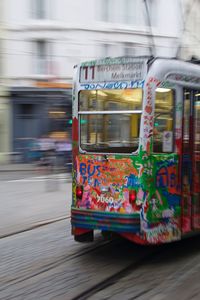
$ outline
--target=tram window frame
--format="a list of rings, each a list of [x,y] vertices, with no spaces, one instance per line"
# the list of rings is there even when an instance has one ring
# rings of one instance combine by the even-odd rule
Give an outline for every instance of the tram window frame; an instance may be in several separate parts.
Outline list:
[[[81,104],[80,93],[85,91],[79,91],[78,100],[79,129],[79,146],[80,152],[85,153],[97,153],[104,154],[109,153],[118,154],[116,153],[127,155],[133,154],[138,152],[139,146],[139,139],[141,120],[142,112],[143,92],[142,88],[129,89],[132,90],[138,90],[139,94],[136,103],[130,103],[128,108],[126,101],[120,103],[118,100],[119,106],[114,110],[110,110],[109,104],[110,106],[117,104],[117,100],[110,98],[108,102],[105,101],[104,111],[101,105],[99,110],[99,102],[98,107],[96,106],[94,111],[93,102],[87,102],[85,108],[80,107]],[[107,123],[101,121],[102,127],[107,127],[105,131],[101,129],[99,132],[95,130],[95,143],[91,143],[89,142],[83,143],[82,136],[83,129],[82,125],[85,121],[83,116],[93,116],[97,116],[98,120],[98,116],[103,116],[103,118],[107,119]],[[127,140],[122,138],[123,134],[119,133],[118,135],[118,139],[115,140],[111,138],[107,140],[104,135],[108,130],[109,125],[108,122],[112,122],[111,118],[117,119],[117,116],[119,116],[118,120],[123,122],[118,124],[118,127],[123,127],[120,125],[125,125],[123,118],[125,118],[127,122],[128,126],[129,134],[127,134]],[[107,91],[114,92],[120,92],[118,89],[109,90]],[[134,120],[133,115],[137,115],[136,120]],[[99,134],[101,141],[99,141],[97,135]],[[130,108],[132,108],[131,105],[135,106],[135,110]],[[138,122],[134,127],[133,122]],[[124,92],[127,90],[122,89],[121,92]],[[93,107],[91,111],[91,109],[91,103]],[[87,133],[85,138],[88,138]],[[84,143],[86,146],[82,147]]]
[[[184,93],[184,103],[187,99],[185,97],[186,94],[188,94],[190,95],[189,98],[190,99],[189,106],[188,116],[189,114],[188,121],[191,113],[193,116],[193,127],[195,126],[195,120],[196,122],[195,115],[196,112],[195,107],[195,102],[200,100],[196,100],[195,97],[199,97],[200,99],[200,89],[186,88],[185,87],[183,91]],[[183,119],[184,117],[183,126],[183,130],[184,132],[186,128],[189,136],[190,134],[190,128],[191,124],[189,122],[187,129],[185,126],[185,114],[184,116],[185,110],[185,103],[183,106]],[[188,139],[183,135],[183,141],[185,141]],[[195,141],[195,137],[193,137],[193,142]],[[197,123],[199,124],[200,121],[198,119]],[[200,134],[200,130],[199,132],[195,133],[196,134]],[[199,128],[198,124],[197,127],[198,128]],[[194,128],[192,128],[193,131]]]
[[[195,146],[194,144],[194,149],[196,149],[196,141],[200,136],[200,120],[198,119],[196,120],[197,116],[198,118],[198,114],[197,110],[200,110],[200,108],[196,108],[196,106],[200,106],[200,105],[195,104],[196,102],[200,102],[200,94],[200,89],[197,89],[193,91],[197,94],[194,96],[199,98],[197,101],[195,98],[194,103],[195,101],[193,108],[193,112],[194,118],[193,129],[195,126],[196,125],[196,131],[198,131],[193,134],[195,134],[194,138]],[[199,144],[197,149],[199,149],[200,149],[200,145]],[[197,122],[197,126],[195,123],[195,122]],[[196,150],[198,151],[200,150]]]
[[[154,113],[153,132],[153,153],[156,154],[165,154],[174,153],[175,147],[175,137],[176,119],[175,117],[176,115],[175,105],[176,101],[176,94],[175,89],[170,88],[168,92],[170,92],[172,93],[171,98],[172,96],[172,112],[168,111],[169,112],[161,112],[156,115],[156,94],[158,91],[155,93],[154,108]],[[157,118],[164,115],[170,115],[172,120],[172,129],[171,150],[169,151],[163,151],[164,143],[163,139],[164,141],[163,133],[165,130],[158,132],[161,134],[160,141],[160,145],[158,146],[157,144],[158,149],[155,149],[156,143],[155,145],[156,138],[155,138],[157,133],[156,132],[156,128],[155,123]],[[169,89],[166,89],[166,93],[167,91]]]

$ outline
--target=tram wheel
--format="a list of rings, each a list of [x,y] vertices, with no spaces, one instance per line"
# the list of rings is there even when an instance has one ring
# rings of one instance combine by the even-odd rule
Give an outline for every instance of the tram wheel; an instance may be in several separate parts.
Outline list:
[[[87,232],[83,234],[79,235],[75,235],[74,238],[75,241],[80,242],[93,242],[94,238],[94,236],[93,231],[88,231],[90,232]]]

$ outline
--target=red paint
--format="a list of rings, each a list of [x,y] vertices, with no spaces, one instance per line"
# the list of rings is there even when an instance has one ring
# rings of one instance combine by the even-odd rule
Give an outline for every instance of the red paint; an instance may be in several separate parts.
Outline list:
[[[135,202],[136,198],[136,191],[135,190],[131,190],[129,193],[129,200],[130,204],[133,204]]]
[[[76,189],[76,195],[78,199],[82,199],[83,193],[83,187],[81,186],[77,186]]]
[[[143,239],[139,236],[135,234],[129,233],[120,233],[121,236],[131,241],[132,242],[134,242],[141,245],[145,245],[149,243],[147,241]]]
[[[72,234],[75,235],[81,235],[85,233],[92,231],[91,230],[80,228],[75,227],[73,228],[72,229]]]
[[[73,119],[72,128],[72,138],[73,142],[77,142],[78,140],[78,120],[75,116]]]

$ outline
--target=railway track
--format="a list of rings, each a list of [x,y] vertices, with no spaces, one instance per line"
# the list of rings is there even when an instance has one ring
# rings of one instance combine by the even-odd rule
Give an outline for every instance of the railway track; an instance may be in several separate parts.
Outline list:
[[[172,277],[181,279],[180,274],[187,274],[187,273],[181,261],[181,249],[185,249],[188,242],[192,245],[199,247],[198,239],[194,240],[187,240],[174,244],[165,245],[154,247],[142,247],[117,238],[111,241],[103,241],[99,233],[94,243],[85,245],[74,243],[70,234],[68,234],[66,243],[67,248],[64,243],[62,248],[67,252],[60,251],[61,255],[54,257],[54,252],[48,256],[50,260],[44,261],[38,258],[38,265],[35,269],[29,268],[28,264],[21,267],[23,269],[25,266],[27,270],[26,274],[20,271],[13,277],[5,279],[0,291],[3,294],[10,290],[10,295],[21,289],[22,299],[28,290],[34,291],[35,299],[40,299],[40,295],[37,290],[42,290],[42,295],[54,299],[86,300],[97,299],[110,299],[100,297],[106,293],[111,293],[117,289],[119,290],[119,283],[123,286],[129,276],[134,279],[129,280],[133,290],[131,299],[150,299],[149,295],[155,293],[159,294],[162,284],[165,291],[165,285],[163,278],[167,279],[171,285]],[[64,219],[50,220],[34,228],[33,235],[40,234],[35,229],[42,227],[43,237],[46,231],[52,232],[50,225],[57,222],[56,228],[63,231],[63,227],[69,233],[70,227],[69,220],[65,225],[65,219],[69,219],[68,215]],[[173,275],[167,269],[171,257],[173,265],[174,255],[180,260],[176,270],[178,273]],[[161,272],[157,280],[152,280],[153,273],[152,266],[158,267],[157,272]],[[26,240],[31,241],[31,235],[27,234],[20,237],[19,241]],[[45,247],[45,241],[41,241],[41,247]],[[187,261],[187,255],[183,253],[183,259]],[[163,267],[159,267],[158,262]],[[142,288],[136,288],[142,285]],[[114,295],[111,299],[115,299]],[[193,252],[196,253],[194,248]],[[130,299],[125,297],[124,299]]]
[[[62,221],[70,218],[70,216],[61,216],[56,218],[50,219],[43,221],[37,222],[28,226],[25,228],[24,228],[7,233],[3,234],[0,235],[0,239],[6,238],[9,237],[22,233],[36,229],[47,225]]]
[[[130,258],[130,262],[125,261],[117,266],[117,272],[114,267],[112,272],[105,272],[102,279],[102,273],[99,280],[98,273],[93,275],[93,279],[89,281],[89,287],[86,288],[84,283],[82,284],[78,284],[79,280],[76,276],[72,281],[73,281],[72,285],[79,286],[72,293],[72,297],[68,298],[67,296],[62,299],[79,300],[84,300],[88,299],[93,296],[100,291],[105,289],[111,286],[124,277],[138,269],[155,256],[159,250],[155,247],[151,249],[135,245],[133,249],[137,249],[133,262]],[[66,270],[68,269],[67,265],[72,265],[76,266],[78,262],[87,261],[90,256],[90,258],[94,257],[95,259],[100,256],[110,252],[113,249],[119,249],[120,252],[124,248],[124,244],[121,239],[117,239],[113,241],[103,241],[99,239],[94,245],[90,246],[83,250],[78,249],[71,254],[64,257],[46,265],[40,270],[37,272],[30,272],[28,276],[22,276],[6,283],[4,281],[4,286],[0,290],[1,293],[16,286],[26,285],[29,281],[35,280],[40,281],[40,278],[49,277],[58,272],[64,265]],[[87,273],[83,276],[87,278]],[[78,295],[76,291],[80,291]]]
[[[118,281],[122,279],[142,266],[157,255],[160,250],[159,248],[153,247],[150,251],[150,248],[146,248],[147,252],[143,248],[144,251],[136,260],[128,265],[117,272],[114,273],[110,276],[92,286],[74,297],[70,300],[88,300],[100,291],[112,286],[113,285]],[[144,292],[148,292],[150,290],[148,290]]]
[[[5,286],[4,288],[0,288],[0,291],[2,291],[13,285],[18,284],[25,281],[35,277],[41,274],[49,271],[59,267],[60,266],[74,259],[74,260],[81,257],[82,256],[89,254],[107,246],[112,243],[116,244],[118,243],[117,239],[116,241],[107,241],[109,240],[104,241],[101,236],[98,237],[95,243],[87,245],[83,250],[78,249],[72,253],[64,257],[62,257],[42,266],[42,268],[37,271],[33,272],[30,272],[30,275],[22,276],[6,283],[7,282],[4,282]],[[16,236],[19,234],[38,229],[52,224],[55,223],[61,222],[65,220],[70,219],[70,216],[64,216],[66,217],[61,217],[53,219],[40,222],[26,228],[7,234],[1,236],[0,239],[2,240],[9,237]]]
[[[100,241],[92,247],[91,246],[86,249],[81,251],[79,250],[70,255],[69,254],[67,258],[62,258],[55,261],[51,263],[45,265],[41,270],[37,272],[33,272],[28,276],[24,276],[14,280],[10,281],[6,284],[4,282],[5,287],[4,288],[0,288],[0,292],[12,286],[13,285],[19,284],[28,280],[35,277],[52,270],[59,267],[60,266],[67,263],[67,262],[73,260],[71,259],[75,259],[80,258],[80,257],[93,252],[102,248],[105,247],[111,243],[110,241],[100,242]]]
[[[119,271],[86,289],[71,299],[72,300],[115,299],[138,299],[138,300],[161,299],[165,300],[170,299],[199,299],[200,291],[197,279],[199,276],[199,253],[200,245],[198,236],[170,244],[165,244],[158,246],[146,248],[147,252],[142,250],[141,255],[133,262]],[[126,294],[127,283],[129,287],[128,293]],[[191,286],[187,286],[187,281],[191,282]],[[180,292],[182,296],[180,297]]]

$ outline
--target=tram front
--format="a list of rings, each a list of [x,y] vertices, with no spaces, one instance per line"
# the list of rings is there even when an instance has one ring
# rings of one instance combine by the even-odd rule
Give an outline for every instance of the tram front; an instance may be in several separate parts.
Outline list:
[[[142,109],[142,101],[144,80],[147,72],[147,58],[123,58],[107,59],[85,63],[77,67],[73,95],[73,199],[71,213],[72,231],[77,241],[87,241],[93,239],[93,231],[98,228],[104,232],[116,232],[137,242],[142,242],[139,237],[140,229],[140,211],[145,195],[140,183],[140,178],[142,171],[142,164],[139,146],[139,138]]]

